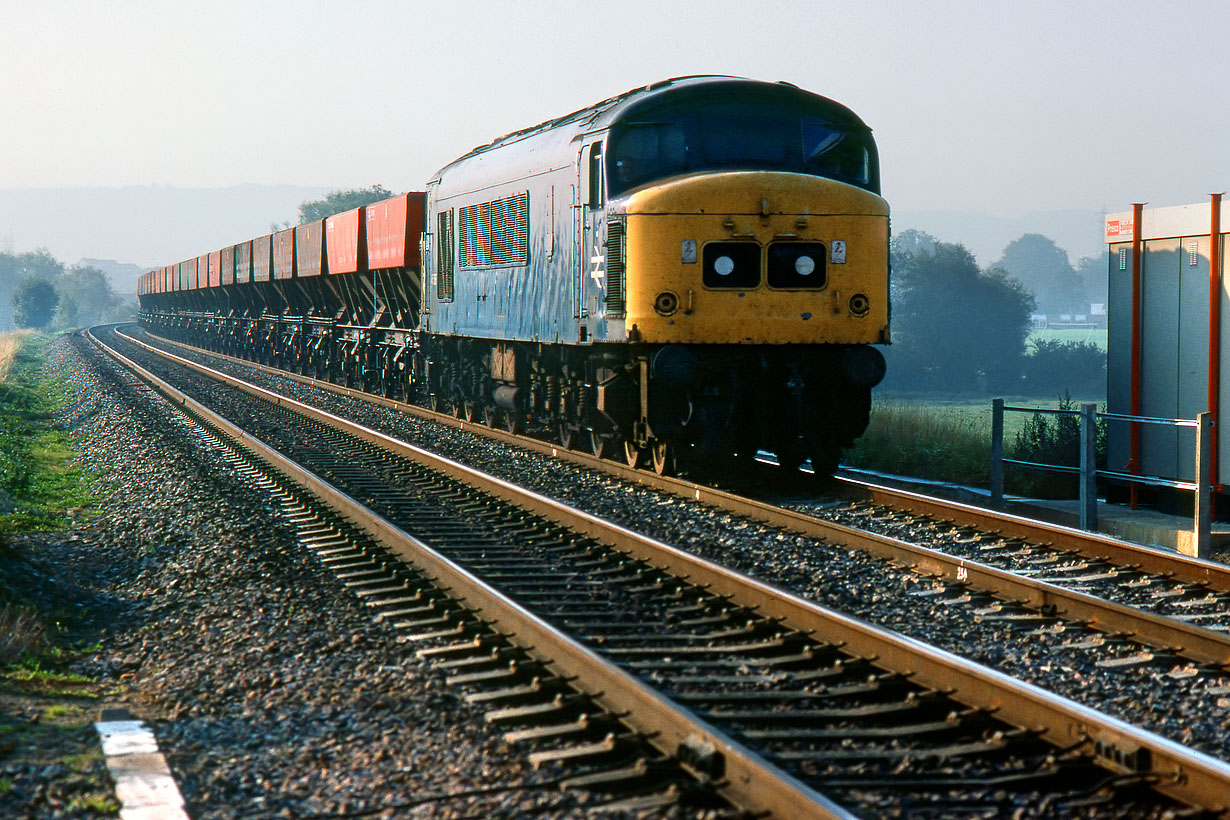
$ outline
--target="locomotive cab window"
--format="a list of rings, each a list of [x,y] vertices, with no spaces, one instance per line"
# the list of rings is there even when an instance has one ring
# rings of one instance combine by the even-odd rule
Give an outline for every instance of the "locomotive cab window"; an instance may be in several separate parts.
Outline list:
[[[714,171],[751,170],[781,171],[828,178],[879,194],[878,156],[870,130],[857,119],[824,100],[800,98],[785,91],[780,99],[766,97],[763,88],[752,92],[726,92],[719,94],[668,97],[628,112],[624,118],[612,124],[608,156],[610,196],[673,176]]]
[[[604,203],[604,181],[602,143],[598,142],[590,146],[588,152],[588,169],[587,173],[588,199],[588,206],[592,209],[597,209],[602,207]]]

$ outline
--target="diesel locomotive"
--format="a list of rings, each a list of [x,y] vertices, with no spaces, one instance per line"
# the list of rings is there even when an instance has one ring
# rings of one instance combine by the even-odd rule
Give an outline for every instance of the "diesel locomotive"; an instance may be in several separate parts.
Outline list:
[[[242,243],[145,274],[139,285],[140,319],[153,333],[421,403],[471,419],[556,437],[561,443],[667,470],[678,460],[748,459],[766,449],[789,471],[809,459],[817,473],[827,473],[867,425],[871,390],[884,375],[884,359],[874,345],[889,342],[888,205],[880,195],[877,151],[869,128],[845,106],[790,85],[724,77],[687,77],[646,86],[476,148],[437,171],[424,190]]]

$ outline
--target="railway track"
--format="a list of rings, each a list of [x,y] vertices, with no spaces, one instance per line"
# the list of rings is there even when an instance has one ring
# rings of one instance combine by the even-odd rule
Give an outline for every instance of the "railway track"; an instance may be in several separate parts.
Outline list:
[[[1039,816],[1058,803],[1073,809],[1091,800],[1110,813],[1166,810],[1142,797],[1147,787],[1194,805],[1222,812],[1230,770],[1223,764],[994,672],[815,605],[581,512],[337,419],[227,378],[231,386],[266,403],[261,410],[231,408],[230,414],[253,416],[257,438],[276,439],[314,465],[308,473],[284,463],[278,469],[321,491],[364,536],[400,555],[413,555],[454,594],[466,589],[466,607],[510,637],[530,662],[508,665],[461,619],[450,620],[429,609],[429,624],[411,625],[421,641],[454,634],[459,643],[434,649],[462,664],[496,665],[477,673],[497,687],[482,697],[519,703],[493,712],[493,719],[517,721],[539,713],[576,720],[525,730],[511,738],[590,736],[577,754],[599,754],[634,738],[646,739],[738,806],[781,816],[844,816],[844,805],[873,814],[914,806],[947,815],[1013,808]],[[388,559],[338,546],[334,558],[378,594],[404,598],[405,585],[384,578]],[[538,671],[553,671],[604,708],[608,719],[582,721],[561,682],[543,686]],[[276,459],[248,434],[232,433],[268,460]],[[378,509],[375,516],[340,495],[338,487]],[[434,551],[404,534],[407,529],[430,534]],[[472,575],[500,584],[500,593]],[[558,749],[543,760],[571,755]],[[237,390],[224,400],[240,402]]]
[[[850,479],[840,479],[837,488],[850,505],[794,503],[789,508],[684,479],[659,475],[611,460],[382,397],[233,358],[236,363],[265,370],[347,396],[369,401],[542,453],[775,528],[870,553],[950,585],[953,595],[973,589],[990,595],[1010,606],[1022,607],[1065,622],[1085,625],[1118,641],[1132,641],[1216,669],[1230,669],[1230,567],[1001,512]],[[918,545],[915,535],[926,528],[929,540],[943,542],[943,549]],[[868,537],[868,531],[877,531],[882,537]]]

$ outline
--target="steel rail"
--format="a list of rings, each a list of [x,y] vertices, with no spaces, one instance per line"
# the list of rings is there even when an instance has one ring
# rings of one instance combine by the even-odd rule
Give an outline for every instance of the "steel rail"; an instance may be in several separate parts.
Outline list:
[[[1038,521],[1009,513],[954,501],[933,498],[918,493],[848,478],[839,478],[841,482],[870,502],[993,532],[1003,537],[1022,539],[1077,553],[1089,557],[1163,576],[1173,581],[1198,585],[1221,591],[1230,591],[1230,566],[1128,542],[1105,535]]]
[[[1080,747],[1106,768],[1120,773],[1151,775],[1159,792],[1185,802],[1218,812],[1230,811],[1230,765],[1034,686],[923,643],[820,606],[767,583],[757,581],[675,548],[378,432],[166,352],[155,350],[158,354],[253,395],[261,396],[439,471],[660,568],[792,628],[830,643],[883,669],[906,676],[915,683],[940,692],[969,707],[988,711],[1004,722],[1037,735],[1060,748]],[[798,514],[777,510],[787,516]]]
[[[445,424],[556,457],[765,524],[850,549],[860,550],[938,579],[961,584],[1113,634],[1122,635],[1148,645],[1170,651],[1196,662],[1230,668],[1230,634],[1211,630],[957,556],[887,536],[878,535],[679,478],[658,475],[526,437],[461,420],[409,404],[259,365],[262,370]],[[841,483],[867,501],[918,514],[1072,551],[1094,559],[1216,589],[1230,589],[1230,567],[1136,545],[1105,536],[842,477]],[[171,355],[122,333],[130,342],[162,355]],[[253,366],[244,360],[224,357],[237,363]],[[175,341],[178,347],[199,350]]]

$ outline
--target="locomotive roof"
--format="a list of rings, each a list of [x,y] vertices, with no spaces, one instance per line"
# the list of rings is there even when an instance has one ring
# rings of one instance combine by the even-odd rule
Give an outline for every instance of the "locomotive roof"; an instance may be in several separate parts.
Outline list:
[[[645,104],[650,104],[666,96],[701,94],[731,90],[755,90],[782,100],[802,100],[819,101],[829,107],[835,121],[847,127],[868,129],[861,119],[846,106],[783,81],[774,83],[724,75],[694,75],[669,79],[633,89],[564,116],[504,135],[487,144],[479,146],[449,163],[433,176],[438,177],[446,169],[469,158],[541,133],[569,127],[578,133],[600,130],[622,115],[634,113]]]

